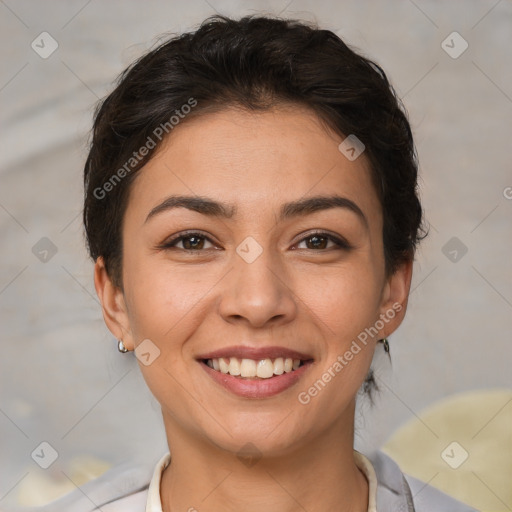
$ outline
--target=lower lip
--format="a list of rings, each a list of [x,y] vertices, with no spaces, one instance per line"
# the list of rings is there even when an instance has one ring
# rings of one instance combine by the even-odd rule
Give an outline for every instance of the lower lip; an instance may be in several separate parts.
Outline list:
[[[249,379],[237,377],[217,371],[211,368],[199,360],[199,363],[210,376],[219,384],[234,394],[246,398],[253,398],[258,399],[272,397],[284,391],[294,385],[308,370],[311,365],[310,361],[305,363],[297,369],[291,372],[265,379]]]

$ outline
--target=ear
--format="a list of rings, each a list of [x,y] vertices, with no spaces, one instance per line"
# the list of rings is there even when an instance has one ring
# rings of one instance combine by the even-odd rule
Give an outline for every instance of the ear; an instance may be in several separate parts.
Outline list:
[[[124,295],[122,290],[114,285],[106,270],[103,258],[101,256],[97,258],[94,269],[94,282],[96,291],[101,303],[104,321],[111,332],[118,340],[122,340],[125,347],[129,350],[134,350],[134,344],[127,310]]]
[[[412,276],[413,260],[411,259],[398,267],[394,273],[387,277],[383,290],[380,311],[380,318],[384,324],[383,328],[379,330],[379,339],[386,338],[396,330],[402,322],[406,312]]]

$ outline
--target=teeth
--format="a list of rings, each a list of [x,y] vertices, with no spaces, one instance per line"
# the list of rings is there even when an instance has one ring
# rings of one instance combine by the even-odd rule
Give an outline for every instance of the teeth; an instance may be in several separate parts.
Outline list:
[[[225,374],[229,372],[229,360],[226,360],[226,358],[219,358],[218,362],[219,360],[220,371]]]
[[[261,378],[269,378],[273,376],[274,372],[274,367],[272,361],[269,359],[263,359],[265,360],[260,360],[257,365],[257,376]]]
[[[284,362],[283,358],[277,358],[274,362],[274,374],[277,375],[282,375],[284,372]]]
[[[279,357],[273,361],[269,358],[260,360],[244,359],[239,359],[235,357],[225,358],[208,359],[206,364],[211,368],[222,373],[245,378],[253,378],[257,377],[263,379],[270,378],[275,375],[281,375],[284,373],[289,373],[299,368],[301,363],[300,359],[296,359]]]
[[[240,363],[237,358],[231,356],[229,366],[229,371],[230,375],[236,376],[241,374]]]
[[[242,359],[241,366],[240,365],[241,372],[241,376],[244,377],[255,377],[257,372],[256,363],[256,361],[248,359]]]

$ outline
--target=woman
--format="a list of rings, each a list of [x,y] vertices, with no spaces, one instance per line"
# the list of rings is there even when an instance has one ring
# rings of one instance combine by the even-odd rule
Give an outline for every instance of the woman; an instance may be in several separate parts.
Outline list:
[[[120,352],[134,352],[148,387],[160,403],[169,449],[156,467],[149,486],[126,485],[92,502],[103,511],[321,511],[467,511],[472,509],[408,476],[388,457],[380,452],[367,457],[353,450],[355,402],[359,388],[371,392],[374,383],[370,367],[378,342],[389,352],[388,338],[402,322],[407,306],[415,248],[422,235],[422,210],[417,194],[417,161],[409,123],[382,69],[346,46],[334,33],[296,21],[251,16],[238,20],[217,16],[207,19],[198,30],[164,42],[128,68],[96,113],[92,142],[85,168],[84,222],[90,254],[95,262],[95,284],[107,326],[119,342]]]

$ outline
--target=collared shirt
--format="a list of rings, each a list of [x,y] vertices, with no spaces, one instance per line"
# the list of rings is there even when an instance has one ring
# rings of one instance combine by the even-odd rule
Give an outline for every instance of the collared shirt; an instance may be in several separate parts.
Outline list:
[[[171,457],[169,452],[160,459],[156,466],[149,486],[145,512],[163,512],[160,493],[160,485],[163,472],[170,462]],[[368,481],[369,490],[368,507],[367,512],[377,512],[376,506],[377,480],[373,466],[367,457],[360,453],[354,450],[354,456],[357,466],[363,473]]]
[[[27,512],[90,512],[94,511],[109,512],[163,512],[160,493],[160,484],[163,471],[170,461],[170,456],[168,452],[161,458],[153,469],[137,464],[124,464],[111,469],[96,479],[86,483],[71,493],[52,503],[35,509],[27,509]],[[368,457],[354,450],[355,462],[367,479],[369,491],[367,512],[477,512],[477,510],[454,499],[435,488],[413,477],[403,474],[396,462],[381,451],[372,452]]]

